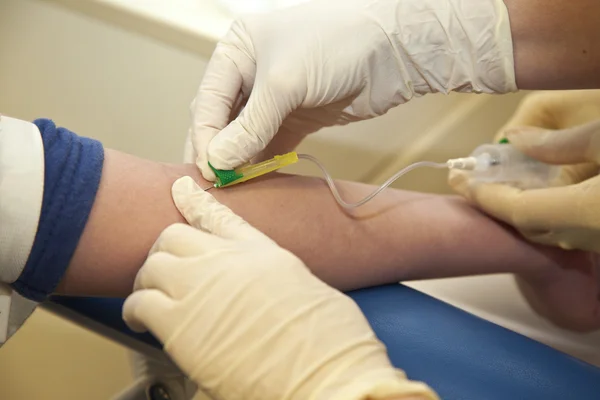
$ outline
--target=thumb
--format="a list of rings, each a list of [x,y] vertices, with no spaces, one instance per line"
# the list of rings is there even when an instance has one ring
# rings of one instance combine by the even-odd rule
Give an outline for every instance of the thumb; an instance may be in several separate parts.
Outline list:
[[[587,162],[600,163],[600,120],[572,128],[560,130],[547,130],[539,128],[529,127],[512,128],[504,132],[506,138],[518,149],[527,155],[540,161],[552,164],[575,164]]]
[[[280,129],[282,123],[289,114],[300,105],[300,101],[290,94],[290,89],[275,83],[268,85],[257,83],[248,100],[246,107],[241,111],[240,115],[211,140],[208,146],[208,159],[213,166],[218,169],[230,170],[250,161],[266,147]]]
[[[191,177],[183,177],[174,182],[172,189],[172,196],[175,204],[182,215],[191,226],[226,239],[243,240],[260,240],[272,242],[271,239],[253,227],[227,207],[220,203],[210,194],[205,191],[196,184]]]
[[[165,320],[172,312],[174,301],[158,289],[145,289],[133,293],[125,301],[122,312],[123,319],[130,329],[136,332],[142,332],[149,330],[163,342],[167,339],[168,331],[174,325]]]

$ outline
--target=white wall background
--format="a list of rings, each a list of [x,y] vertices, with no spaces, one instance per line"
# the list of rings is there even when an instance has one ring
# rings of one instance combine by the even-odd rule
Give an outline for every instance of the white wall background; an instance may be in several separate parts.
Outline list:
[[[2,61],[0,65],[0,111],[22,118],[50,117],[82,135],[98,138],[107,146],[157,160],[179,162],[182,152],[182,143],[188,124],[189,113],[188,106],[195,93],[197,84],[201,78],[206,62],[192,54],[101,23],[95,20],[43,1],[27,0],[1,0],[0,5],[0,46]]]

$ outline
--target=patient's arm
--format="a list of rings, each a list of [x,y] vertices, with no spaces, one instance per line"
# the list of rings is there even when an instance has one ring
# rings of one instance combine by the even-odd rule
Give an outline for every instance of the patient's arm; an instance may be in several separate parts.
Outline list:
[[[534,273],[576,260],[578,254],[532,246],[520,239],[509,230],[468,206],[460,198],[393,190],[387,190],[369,204],[349,214],[338,207],[325,184],[318,178],[274,174],[266,178],[226,189],[212,189],[212,195],[304,260],[316,275],[335,287],[343,290],[413,279],[505,272]],[[173,182],[181,176],[190,175],[203,187],[211,186],[200,175],[194,165],[168,165],[145,160],[107,149],[101,182],[91,214],[65,277],[58,288],[61,293],[88,295],[125,296],[131,291],[134,278],[158,234],[170,224],[183,221],[171,200],[170,189]],[[374,189],[369,185],[345,182],[339,184],[346,199],[358,199]]]

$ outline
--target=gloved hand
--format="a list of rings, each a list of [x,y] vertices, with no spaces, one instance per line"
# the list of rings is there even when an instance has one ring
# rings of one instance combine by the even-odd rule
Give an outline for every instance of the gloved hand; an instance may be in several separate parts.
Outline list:
[[[459,193],[490,215],[513,226],[529,240],[542,244],[559,246],[565,249],[578,249],[600,252],[600,178],[598,174],[600,162],[600,91],[569,91],[571,92],[538,93],[526,100],[506,127],[500,133],[522,152],[541,161],[553,164],[565,164],[555,186],[543,189],[525,190],[502,184],[478,184],[469,181],[468,174],[454,171],[450,174],[449,183]]]
[[[165,349],[186,374],[215,399],[265,400],[298,399],[437,399],[436,395],[424,384],[407,380],[403,372],[391,367],[384,346],[375,336],[361,312],[351,299],[318,280],[297,257],[280,247],[202,190],[188,176],[173,184],[173,197],[178,208],[190,224],[200,229],[178,224],[169,227],[159,237],[135,281],[135,292],[126,301],[123,314],[128,325],[137,330],[150,329],[163,344]]]
[[[503,93],[516,90],[512,42],[507,9],[502,0],[318,0],[264,15],[251,16],[235,21],[227,35],[217,46],[192,106],[193,122],[190,133],[198,165],[206,179],[214,181],[215,177],[206,162],[219,169],[232,169],[252,159],[274,139],[262,158],[290,151],[307,135],[321,128],[380,116],[395,106],[427,93],[456,91],[467,92]],[[246,106],[235,119],[240,107],[246,102]],[[188,147],[186,157],[193,155]]]
[[[477,184],[470,182],[465,172],[451,171],[449,182],[454,189],[489,214],[516,227],[525,237],[536,242],[570,248],[578,248],[599,251],[599,227],[598,218],[593,216],[597,209],[594,203],[598,190],[598,151],[594,149],[594,137],[600,133],[598,122],[589,121],[600,121],[600,91],[566,91],[562,92],[540,92],[530,95],[524,100],[511,120],[496,134],[495,142],[504,136],[523,152],[547,162],[570,163],[582,163],[564,166],[554,188],[522,191],[506,185],[494,184]],[[600,328],[600,292],[599,255],[581,252],[553,253],[558,267],[547,270],[517,274],[516,280],[521,292],[530,305],[537,313],[563,328],[579,331],[592,331]]]

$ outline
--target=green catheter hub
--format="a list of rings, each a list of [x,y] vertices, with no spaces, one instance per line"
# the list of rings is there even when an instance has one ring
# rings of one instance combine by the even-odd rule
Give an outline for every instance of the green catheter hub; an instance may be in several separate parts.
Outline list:
[[[209,166],[215,174],[216,178],[214,187],[219,188],[226,187],[241,183],[266,174],[277,170],[283,167],[296,163],[298,160],[298,156],[294,151],[283,155],[278,155],[271,159],[255,164],[247,164],[239,167],[233,170],[221,170],[214,168],[209,162]]]

